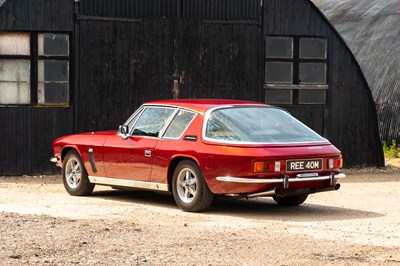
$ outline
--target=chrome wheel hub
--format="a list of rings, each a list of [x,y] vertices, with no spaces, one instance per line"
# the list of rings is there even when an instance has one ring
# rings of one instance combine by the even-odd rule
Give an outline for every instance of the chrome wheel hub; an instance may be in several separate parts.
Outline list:
[[[71,189],[75,189],[79,186],[81,179],[81,167],[79,161],[74,158],[72,158],[67,162],[65,174],[65,179],[68,185]]]
[[[191,203],[194,199],[196,197],[197,191],[197,177],[194,172],[190,169],[188,168],[183,168],[179,173],[176,186],[177,186],[177,191],[180,199],[185,203]]]

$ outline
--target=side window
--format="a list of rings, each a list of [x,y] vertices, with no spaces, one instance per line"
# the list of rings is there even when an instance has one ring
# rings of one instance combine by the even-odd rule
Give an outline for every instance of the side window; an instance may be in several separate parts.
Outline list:
[[[174,139],[178,139],[184,132],[196,115],[195,113],[183,110],[180,110],[173,119],[167,129],[163,137],[164,138]]]
[[[137,119],[135,124],[132,130],[132,135],[141,136],[145,136],[158,137],[160,132],[165,126],[168,120],[174,112],[176,110],[172,108],[158,107],[148,107],[144,109],[144,110]]]

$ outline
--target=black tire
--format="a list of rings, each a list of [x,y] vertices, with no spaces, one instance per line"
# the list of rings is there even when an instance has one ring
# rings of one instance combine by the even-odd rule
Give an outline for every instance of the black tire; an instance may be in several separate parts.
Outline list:
[[[66,190],[70,195],[77,196],[83,196],[88,195],[94,190],[95,184],[90,183],[87,172],[81,159],[79,155],[75,150],[70,150],[66,155],[63,161],[62,174],[63,183]]]
[[[172,190],[175,201],[179,208],[180,208],[184,211],[191,212],[198,212],[206,210],[211,204],[213,200],[214,195],[209,189],[204,179],[204,177],[199,167],[195,162],[188,160],[184,160],[179,163],[175,169],[172,181]]]
[[[284,206],[297,206],[303,203],[304,203],[308,196],[309,195],[306,194],[302,195],[290,196],[282,197],[274,196],[273,198],[277,204]]]

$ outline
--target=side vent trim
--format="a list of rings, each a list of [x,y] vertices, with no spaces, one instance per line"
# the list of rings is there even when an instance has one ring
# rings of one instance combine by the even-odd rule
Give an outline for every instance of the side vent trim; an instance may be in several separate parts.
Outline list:
[[[97,167],[96,167],[94,155],[93,148],[89,148],[88,153],[89,151],[89,158],[92,169],[95,174],[97,171]]]

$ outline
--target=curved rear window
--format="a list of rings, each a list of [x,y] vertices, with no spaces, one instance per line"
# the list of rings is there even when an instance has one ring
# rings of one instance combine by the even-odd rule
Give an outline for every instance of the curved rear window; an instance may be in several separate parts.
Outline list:
[[[205,137],[210,140],[234,143],[291,143],[316,142],[327,141],[325,139],[312,130],[285,111],[277,108],[257,106],[233,107],[218,109],[211,112],[208,118],[205,130]]]

